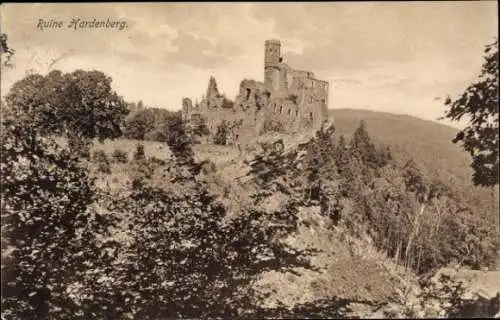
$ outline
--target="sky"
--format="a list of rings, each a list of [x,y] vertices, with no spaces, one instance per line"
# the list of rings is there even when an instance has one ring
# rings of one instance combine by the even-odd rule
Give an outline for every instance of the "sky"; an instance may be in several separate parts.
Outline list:
[[[443,96],[457,97],[480,73],[484,48],[498,36],[497,1],[417,2],[363,2],[271,3],[153,3],[1,4],[1,32],[7,34],[9,46],[17,50],[11,62],[15,66],[2,73],[1,92],[3,96],[14,82],[20,80],[30,70],[43,74],[54,69],[70,72],[76,69],[99,70],[112,77],[114,89],[128,101],[142,100],[146,105],[174,110],[180,109],[183,97],[200,100],[206,90],[210,76],[215,76],[220,91],[234,99],[242,79],[263,80],[264,40],[281,39],[283,59],[293,68],[313,71],[318,79],[329,81],[329,109],[343,108],[362,109],[410,115],[434,121],[444,114]],[[69,28],[72,19],[126,21],[126,28]],[[40,18],[48,25],[55,21],[62,22],[62,28],[46,27],[41,29]],[[440,120],[441,123],[459,127],[463,125]]]

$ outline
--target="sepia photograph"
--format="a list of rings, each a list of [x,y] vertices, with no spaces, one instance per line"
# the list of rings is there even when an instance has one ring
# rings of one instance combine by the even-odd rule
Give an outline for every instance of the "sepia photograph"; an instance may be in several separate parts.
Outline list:
[[[213,2],[1,3],[0,8],[0,74],[1,320],[136,319],[358,319],[500,318],[500,277],[498,1]]]

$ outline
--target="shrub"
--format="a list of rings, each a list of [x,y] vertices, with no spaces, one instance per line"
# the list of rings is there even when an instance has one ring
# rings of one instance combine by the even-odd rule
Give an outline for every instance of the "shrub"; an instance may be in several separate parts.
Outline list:
[[[144,145],[140,143],[139,142],[136,146],[136,150],[133,155],[134,159],[134,160],[138,160],[145,159],[145,156]]]
[[[111,173],[111,168],[108,156],[107,155],[103,150],[95,150],[92,157],[93,162],[97,165],[97,168],[98,172],[104,173],[108,174]]]
[[[214,144],[219,145],[226,145],[227,143],[227,137],[229,132],[228,125],[226,121],[223,121],[222,123],[217,126],[217,130],[215,135],[214,136],[213,140]]]
[[[120,149],[115,149],[113,152],[112,156],[114,160],[118,163],[127,163],[128,159],[128,157],[127,152]]]

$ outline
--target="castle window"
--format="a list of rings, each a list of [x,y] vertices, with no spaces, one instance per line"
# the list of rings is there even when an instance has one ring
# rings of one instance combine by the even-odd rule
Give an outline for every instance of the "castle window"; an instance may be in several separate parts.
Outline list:
[[[283,106],[280,106],[280,114],[281,114],[283,110]]]
[[[250,88],[246,88],[246,100],[248,100],[250,96],[251,92],[251,89]]]
[[[298,116],[298,110],[296,110],[296,116]]]
[[[291,109],[288,109],[288,114],[290,117],[291,113]]]
[[[312,122],[313,118],[313,114],[314,113],[310,112],[310,119]]]

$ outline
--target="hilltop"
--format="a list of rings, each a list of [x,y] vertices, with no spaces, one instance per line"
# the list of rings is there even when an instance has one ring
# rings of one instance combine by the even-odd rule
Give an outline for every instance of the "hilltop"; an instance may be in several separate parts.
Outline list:
[[[362,119],[367,123],[367,129],[371,137],[377,142],[389,145],[401,160],[406,160],[411,157],[425,168],[429,174],[436,174],[445,179],[455,178],[466,184],[471,180],[472,170],[469,166],[471,161],[469,155],[460,149],[458,145],[453,144],[452,140],[458,131],[457,129],[441,124],[407,115],[398,115],[389,113],[365,110],[343,109],[329,109],[329,116],[333,117],[333,121],[339,135],[351,136]]]

